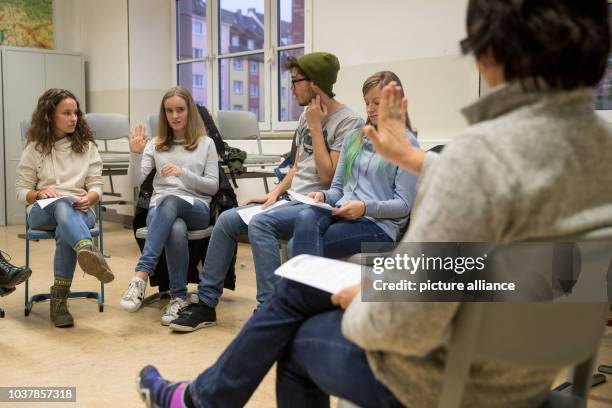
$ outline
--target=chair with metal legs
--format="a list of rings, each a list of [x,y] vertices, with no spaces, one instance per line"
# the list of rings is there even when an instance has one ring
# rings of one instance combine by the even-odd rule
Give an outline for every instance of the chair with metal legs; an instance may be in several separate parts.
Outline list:
[[[55,239],[55,231],[39,230],[31,229],[28,222],[28,217],[26,213],[25,242],[26,240],[26,267],[30,266],[30,240],[46,240]],[[96,245],[101,253],[104,253],[103,233],[102,200],[97,203],[97,223],[90,230],[91,235],[95,240]],[[104,283],[100,282],[100,291],[86,291],[70,292],[68,298],[80,298],[97,299],[99,312],[103,312],[104,308]],[[25,316],[29,316],[34,303],[44,301],[50,299],[50,293],[35,294],[29,297],[29,279],[25,281],[25,307],[24,312]]]

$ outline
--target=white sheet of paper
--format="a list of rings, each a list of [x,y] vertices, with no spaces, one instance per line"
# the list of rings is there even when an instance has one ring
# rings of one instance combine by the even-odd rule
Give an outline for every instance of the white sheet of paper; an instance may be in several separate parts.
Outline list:
[[[291,190],[288,190],[289,195],[295,200],[305,204],[332,211],[331,210],[335,208],[328,204],[314,201],[313,199],[305,195],[295,192]]]
[[[54,202],[61,199],[66,199],[71,202],[74,203],[78,201],[79,199],[78,197],[70,196],[63,196],[61,197],[55,197],[37,200],[36,202],[39,206],[42,209]]]
[[[325,258],[309,255],[300,255],[282,264],[275,272],[276,275],[334,294],[345,288],[355,285],[361,281],[361,265]]]
[[[171,196],[175,196],[187,202],[192,205],[194,204],[195,200],[193,197],[185,195],[171,194],[170,194],[162,197],[160,201],[156,204],[158,205],[167,197]]]
[[[263,210],[261,209],[262,205],[253,206],[238,210],[237,211],[239,215],[246,225],[249,225],[250,220],[256,215],[267,211],[290,202],[287,200],[280,200],[275,203],[267,208]]]
[[[194,204],[195,200],[194,198],[189,196],[183,195],[175,195],[178,197],[191,204],[192,205]]]

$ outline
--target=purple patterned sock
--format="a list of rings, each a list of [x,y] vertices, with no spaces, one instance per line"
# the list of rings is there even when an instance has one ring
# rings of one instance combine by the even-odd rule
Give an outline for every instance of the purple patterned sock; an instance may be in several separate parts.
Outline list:
[[[172,397],[170,403],[169,408],[185,408],[184,401],[183,403],[184,397],[184,393],[187,386],[187,384],[185,383],[179,383],[173,391]]]

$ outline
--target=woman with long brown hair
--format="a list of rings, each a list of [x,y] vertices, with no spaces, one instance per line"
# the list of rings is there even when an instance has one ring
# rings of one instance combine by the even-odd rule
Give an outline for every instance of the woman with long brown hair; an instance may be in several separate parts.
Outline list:
[[[130,163],[128,174],[133,186],[139,186],[152,170],[157,169],[153,181],[153,192],[147,217],[148,234],[142,254],[135,268],[135,273],[120,303],[124,310],[134,312],[140,308],[144,295],[148,278],[154,272],[161,253],[165,249],[170,282],[171,299],[162,316],[161,323],[167,325],[178,316],[178,312],[186,306],[188,263],[189,259],[187,233],[188,229],[202,229],[208,227],[210,218],[209,205],[212,197],[218,190],[218,159],[214,142],[206,136],[206,130],[192,96],[183,86],[172,87],[163,97],[160,108],[157,136],[149,141],[142,125],[136,127],[130,138]]]
[[[31,125],[27,133],[27,144],[22,154],[17,170],[16,186],[18,200],[27,205],[28,221],[31,228],[43,230],[55,230],[56,248],[54,260],[54,284],[51,288],[51,319],[58,328],[72,326],[74,321],[68,310],[67,300],[77,261],[84,271],[105,283],[112,281],[114,277],[103,256],[93,245],[90,230],[95,224],[95,214],[92,207],[102,196],[102,161],[93,138],[93,133],[85,120],[77,99],[70,91],[59,89],[49,89],[40,98],[31,119]],[[38,200],[57,198],[48,205]]]

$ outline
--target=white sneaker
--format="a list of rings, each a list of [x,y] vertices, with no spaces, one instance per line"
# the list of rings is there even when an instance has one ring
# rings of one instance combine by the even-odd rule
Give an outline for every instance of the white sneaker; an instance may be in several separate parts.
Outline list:
[[[120,307],[124,310],[130,312],[134,312],[138,310],[141,306],[144,299],[145,291],[147,283],[146,281],[138,277],[134,276],[130,282],[129,285],[120,302]]]
[[[179,298],[175,298],[170,300],[170,301],[165,307],[163,311],[164,312],[161,318],[161,325],[167,326],[174,320],[178,318],[179,312],[190,304],[189,302],[183,299]]]

